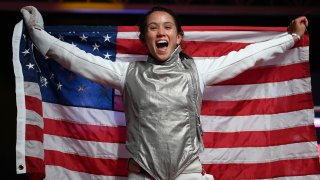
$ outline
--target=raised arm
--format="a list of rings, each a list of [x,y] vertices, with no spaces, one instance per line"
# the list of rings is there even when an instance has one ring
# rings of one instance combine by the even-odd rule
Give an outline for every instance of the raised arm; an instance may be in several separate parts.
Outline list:
[[[308,25],[307,17],[302,16],[292,21],[288,27],[288,33],[281,37],[274,39],[262,42],[255,43],[247,46],[245,48],[238,51],[233,51],[226,55],[219,58],[215,60],[209,59],[196,62],[200,75],[203,80],[203,85],[208,85],[216,83],[232,78],[257,64],[258,62],[265,61],[272,59],[279,54],[283,53],[289,49],[294,46],[295,43],[299,41],[304,34]]]
[[[21,8],[21,13],[22,13],[31,38],[34,44],[37,48],[43,55],[53,59],[66,68],[80,75],[96,82],[104,85],[108,85],[118,89],[122,89],[124,81],[125,75],[126,70],[128,66],[128,63],[122,62],[116,62],[108,61],[98,56],[95,56],[80,49],[70,44],[63,42],[47,33],[44,29],[44,25],[42,17],[38,10],[35,7],[29,6]]]

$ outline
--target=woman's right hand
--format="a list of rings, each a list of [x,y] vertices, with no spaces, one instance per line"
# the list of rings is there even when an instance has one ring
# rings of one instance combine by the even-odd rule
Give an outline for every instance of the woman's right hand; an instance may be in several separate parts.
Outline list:
[[[23,16],[24,21],[29,33],[30,37],[33,42],[35,46],[41,53],[41,54],[45,56],[49,49],[51,45],[51,44],[57,39],[45,32],[43,19],[40,13],[35,7],[31,6],[26,6],[20,9]]]
[[[21,14],[22,12],[23,18],[27,27],[30,33],[33,28],[40,29],[44,29],[44,24],[43,19],[40,13],[35,7],[31,6],[26,6],[20,9]]]

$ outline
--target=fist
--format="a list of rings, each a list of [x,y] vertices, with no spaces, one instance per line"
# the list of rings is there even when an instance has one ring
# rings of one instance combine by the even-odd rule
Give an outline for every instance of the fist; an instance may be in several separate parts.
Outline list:
[[[31,30],[33,27],[41,29],[44,29],[44,24],[43,19],[40,13],[35,7],[31,6],[26,6],[22,8],[21,9],[20,13],[21,12],[23,16],[23,18],[28,29]]]
[[[303,36],[306,31],[306,30],[308,26],[308,21],[306,17],[305,16],[301,16],[297,18],[293,20],[292,20],[288,27],[288,33],[293,34],[291,33],[295,33],[301,36]]]

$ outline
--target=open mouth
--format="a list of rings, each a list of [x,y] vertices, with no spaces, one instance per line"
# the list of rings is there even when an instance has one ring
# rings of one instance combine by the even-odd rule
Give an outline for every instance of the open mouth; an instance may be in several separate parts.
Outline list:
[[[168,42],[165,40],[160,40],[156,42],[157,49],[158,48],[162,49],[168,47]]]

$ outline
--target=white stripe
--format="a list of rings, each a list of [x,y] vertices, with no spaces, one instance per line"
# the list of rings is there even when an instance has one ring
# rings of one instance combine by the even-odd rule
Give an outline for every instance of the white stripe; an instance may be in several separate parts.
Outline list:
[[[123,54],[117,53],[116,56],[116,61],[128,62],[139,61],[146,61],[147,59],[147,55],[143,55],[131,54]]]
[[[45,180],[127,180],[127,177],[113,176],[109,176],[97,175],[86,173],[74,171],[58,166],[46,165],[45,169],[46,175]]]
[[[43,129],[44,125],[43,124],[43,119],[39,114],[35,112],[30,110],[26,110],[26,124],[36,125],[37,126]]]
[[[254,115],[248,116],[201,116],[202,127],[205,132],[229,132],[252,131],[266,131],[283,129],[304,126],[313,125],[313,109],[306,109],[302,110],[284,113],[272,114]]]
[[[216,164],[239,163],[262,163],[273,162],[281,160],[299,159],[310,158],[318,158],[317,142],[303,142],[299,143],[283,145],[267,147],[249,147],[243,148],[245,147],[237,148],[206,148],[200,155],[200,160],[205,164]]]
[[[133,31],[135,32],[118,32],[117,35],[117,39],[137,39],[138,41],[139,37],[139,32],[137,31]]]
[[[102,110],[86,108],[78,107],[74,107],[59,105],[58,104],[46,103],[44,101],[43,106],[43,118],[50,118],[48,119],[67,121],[76,123],[85,124],[95,125],[108,126],[125,126],[126,124],[125,117],[123,112],[117,112],[109,110]]]
[[[315,118],[314,121],[315,127],[320,127],[320,118]]]
[[[42,159],[44,159],[44,150],[43,145],[40,141],[28,140],[26,142],[26,156],[34,157]]]
[[[16,150],[16,170],[17,174],[26,173],[25,150],[25,123],[26,115],[24,84],[24,80],[22,72],[23,72],[22,69],[20,61],[20,41],[22,34],[23,21],[21,20],[20,22],[16,24],[14,30],[12,39],[12,43],[13,57],[12,59],[14,68],[15,77],[16,93],[17,117],[17,127]],[[22,169],[18,167],[23,167]]]
[[[42,98],[39,85],[37,83],[31,82],[24,82],[24,87],[26,95],[29,96],[34,97],[40,100],[42,100]]]
[[[203,100],[216,101],[228,101],[249,100],[269,98],[274,98],[293,95],[302,94],[306,93],[311,92],[310,78],[304,78],[302,79],[296,79],[288,81],[258,84],[248,85],[238,85],[216,86],[207,86],[204,91]]]
[[[304,176],[294,176],[282,177],[274,178],[262,179],[265,180],[271,180],[269,179],[278,180],[307,180],[305,179],[310,180],[318,180],[320,179],[320,175],[306,175]]]
[[[95,158],[114,159],[125,158],[129,158],[130,156],[128,152],[125,147],[125,144],[111,143],[100,142],[80,140],[75,139],[71,138],[57,136],[45,134],[44,137],[44,148],[47,150],[52,150],[70,154],[75,154],[83,156]]]
[[[197,31],[199,32],[193,31],[186,31],[184,34],[183,41],[195,41],[216,42],[227,42],[248,43],[252,43],[264,41],[271,39],[280,37],[286,34],[288,34],[283,32],[254,31],[202,31]]]
[[[185,31],[184,34],[183,40],[186,41],[197,41],[218,42],[230,42],[247,43],[251,43],[265,41],[270,39],[279,37],[284,35],[287,34],[283,32],[269,31],[217,31]],[[118,32],[117,37],[117,39],[134,39],[138,40],[139,38],[139,32]]]
[[[273,59],[266,61],[259,62],[258,64],[255,64],[254,68],[262,67],[275,66],[282,66],[300,63],[304,62],[308,62],[309,58],[309,47],[298,47],[288,50],[281,54],[279,54]],[[195,62],[208,59],[212,60],[216,60],[220,57],[192,57],[197,61]]]

